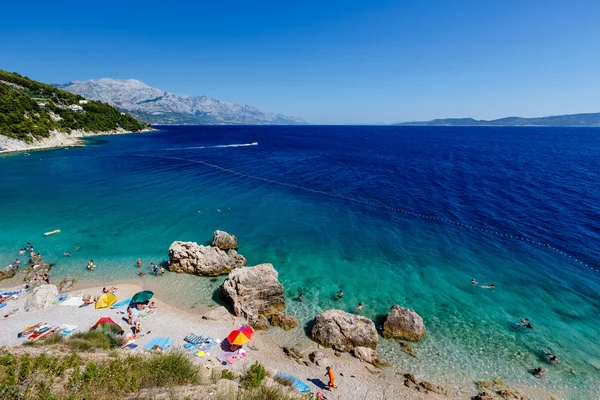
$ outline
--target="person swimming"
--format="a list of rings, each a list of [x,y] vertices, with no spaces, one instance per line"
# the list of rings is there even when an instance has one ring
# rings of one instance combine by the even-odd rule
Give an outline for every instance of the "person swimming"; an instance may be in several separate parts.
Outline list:
[[[364,305],[362,304],[364,303],[359,303],[357,307],[354,311],[354,313],[358,313],[362,310]]]
[[[477,285],[479,283],[477,282],[476,282],[474,278],[472,278],[471,282],[473,285]]]
[[[545,353],[548,358],[550,364],[554,363],[557,365],[561,364],[560,363],[557,357],[550,352],[551,351],[546,351]]]
[[[64,254],[63,252],[64,256],[71,257],[71,253],[69,252],[64,252]]]
[[[533,375],[539,378],[542,378],[545,374],[546,370],[540,367],[537,368],[532,371],[532,373]]]
[[[141,260],[139,259],[141,258],[138,258],[136,263],[138,268],[141,268],[142,264]]]
[[[300,293],[296,300],[299,301],[303,301],[304,297],[302,293]]]
[[[495,289],[495,284],[490,284],[492,285],[485,285],[479,286],[482,288],[491,289]]]
[[[87,263],[87,268],[92,271],[95,269],[95,265],[93,264],[93,260],[89,260],[88,265]]]
[[[342,298],[343,297],[343,293],[341,289],[337,292],[337,295],[336,295],[338,299]]]
[[[533,329],[533,327],[530,323],[528,319],[529,318],[524,318],[526,319],[521,319],[520,322],[521,326],[522,326],[529,329]]]

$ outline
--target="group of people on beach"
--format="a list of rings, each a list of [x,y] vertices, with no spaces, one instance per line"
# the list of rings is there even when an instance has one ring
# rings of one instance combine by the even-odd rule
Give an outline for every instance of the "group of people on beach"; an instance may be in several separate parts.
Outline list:
[[[31,242],[27,242],[27,245],[19,250],[18,255],[20,256],[25,255],[28,251],[30,256],[28,263],[28,268],[31,267],[34,271],[39,269],[41,265],[45,264],[43,259],[41,253],[36,253],[34,247]],[[41,272],[41,271],[33,276],[33,281],[38,282],[42,282],[50,284],[50,277],[48,272]],[[7,267],[9,268],[18,271],[21,265],[21,262],[18,257]]]

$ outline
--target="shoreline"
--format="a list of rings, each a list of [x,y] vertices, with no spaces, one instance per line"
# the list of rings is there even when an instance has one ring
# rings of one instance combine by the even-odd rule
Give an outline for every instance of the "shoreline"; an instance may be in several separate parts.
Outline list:
[[[73,130],[69,133],[55,131],[51,131],[49,137],[36,140],[32,143],[28,143],[11,137],[0,135],[0,147],[6,150],[0,151],[0,155],[11,154],[33,151],[39,151],[64,148],[68,148],[85,147],[84,141],[80,139],[88,137],[105,136],[128,134],[138,134],[148,132],[157,131],[153,128],[146,128],[136,132],[133,132],[122,129],[112,130],[113,131],[94,132]]]
[[[332,398],[362,399],[367,398],[386,400],[391,398],[398,399],[470,399],[482,391],[477,389],[471,377],[467,380],[451,371],[439,371],[446,377],[457,375],[453,383],[431,381],[435,385],[440,385],[449,391],[448,396],[429,392],[421,392],[405,385],[404,374],[410,371],[391,364],[379,369],[359,360],[349,353],[339,353],[329,348],[325,348],[310,339],[306,334],[299,341],[297,329],[306,329],[301,325],[289,331],[274,327],[266,331],[257,331],[251,343],[246,347],[249,357],[233,365],[222,366],[215,358],[222,350],[213,350],[210,357],[194,360],[207,368],[228,368],[240,374],[256,361],[276,373],[290,373],[308,383],[315,392],[320,389],[317,382],[324,374],[324,367],[308,361],[310,353],[316,349],[324,352],[330,366],[342,376],[338,378],[338,389],[333,392],[324,392]],[[182,348],[184,336],[190,333],[224,339],[228,332],[247,324],[245,320],[230,313],[228,307],[226,313],[210,320],[202,317],[210,311],[224,308],[212,299],[202,299],[197,308],[186,308],[156,294],[152,300],[156,302],[157,307],[154,314],[142,320],[144,331],[152,331],[148,335],[137,340],[138,350],[154,337],[172,337],[174,341],[173,348]],[[93,305],[83,308],[54,305],[49,309],[29,312],[23,311],[26,296],[24,292],[20,298],[5,308],[20,308],[19,312],[2,327],[3,334],[0,338],[0,347],[19,347],[23,341],[14,339],[23,326],[38,323],[44,313],[44,321],[58,326],[66,322],[79,325],[78,331],[87,331],[99,317],[109,316],[126,330],[126,325],[117,309],[95,309]],[[132,280],[121,280],[100,286],[97,282],[77,281],[67,293],[71,296],[80,296],[84,294],[100,295],[103,287],[117,287],[116,298],[120,301],[139,291],[151,289],[143,282]],[[537,386],[527,386],[516,382],[506,381],[503,388],[511,391],[524,393],[527,399],[567,398],[566,394]],[[285,355],[282,350],[284,346],[297,348],[304,355],[304,359],[298,361]],[[385,350],[380,348],[380,353],[385,358]],[[14,278],[5,283],[15,284]],[[416,376],[417,380],[429,378]]]

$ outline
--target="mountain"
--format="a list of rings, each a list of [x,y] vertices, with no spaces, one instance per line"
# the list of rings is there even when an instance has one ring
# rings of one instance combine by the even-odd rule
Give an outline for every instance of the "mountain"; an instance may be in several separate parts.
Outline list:
[[[0,70],[0,135],[28,143],[32,143],[43,138],[49,138],[52,133],[64,133],[69,134],[73,131],[92,133],[120,131],[135,132],[150,128],[147,124],[119,111],[108,104],[98,101],[88,101],[78,95],[61,90],[51,85],[32,80],[17,73]]]
[[[430,121],[398,123],[392,125],[425,126],[600,126],[600,113],[588,113],[586,114],[572,114],[532,118],[510,117],[492,120],[476,120],[472,118],[459,118],[435,119]]]
[[[80,95],[88,99],[103,101],[144,121],[155,124],[250,124],[265,125],[278,124],[285,125],[306,123],[303,119],[260,111],[254,107],[246,105],[223,102],[207,96],[192,96],[176,94],[151,87],[136,79],[121,80],[108,78],[94,80],[82,81],[73,81],[66,84],[57,86],[72,93]]]

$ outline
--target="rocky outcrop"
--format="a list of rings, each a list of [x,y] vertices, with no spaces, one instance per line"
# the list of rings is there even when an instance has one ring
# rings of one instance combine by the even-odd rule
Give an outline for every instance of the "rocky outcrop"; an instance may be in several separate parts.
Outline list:
[[[383,325],[383,336],[387,338],[394,338],[413,341],[418,341],[425,335],[426,331],[423,320],[415,311],[402,307],[398,305],[394,305],[389,312]]]
[[[25,311],[33,311],[45,309],[51,306],[58,295],[58,289],[55,285],[45,284],[37,287],[30,291],[26,300],[25,305]]]
[[[216,247],[222,250],[234,249],[238,249],[238,242],[236,236],[235,236],[223,231],[218,230],[214,232],[213,237],[212,246]]]
[[[362,316],[352,314],[339,310],[328,310],[315,317],[311,335],[312,339],[317,342],[326,347],[330,347],[336,350],[346,352],[350,351],[356,347],[376,348],[378,341],[378,335],[373,321]]]
[[[281,312],[273,314],[271,320],[271,324],[276,327],[278,326],[282,328],[287,331],[294,328],[298,326],[298,320],[294,317],[285,314]]]
[[[76,282],[76,280],[71,277],[66,277],[59,283],[58,288],[60,293],[66,292],[73,288],[73,287]]]
[[[362,347],[355,347],[352,352],[355,357],[364,362],[371,364],[377,368],[381,368],[383,364],[381,359],[379,355],[376,350],[370,348]]]
[[[326,366],[329,362],[329,361],[326,357],[326,356],[323,352],[319,350],[315,350],[309,354],[309,357],[310,361],[322,367]]]
[[[271,264],[261,264],[256,266],[247,268],[234,269],[220,287],[221,296],[231,304],[235,315],[244,317],[248,319],[254,319],[260,316],[268,317],[286,308],[283,286],[278,279],[278,274]]]
[[[44,274],[48,274],[52,267],[52,265],[42,263],[42,264],[30,266],[24,270],[25,276],[23,280],[25,282],[32,288],[42,285],[47,283],[43,279]]]
[[[250,320],[250,326],[256,330],[269,330],[270,326],[269,322],[265,316],[261,315],[257,315],[259,316],[251,317]]]
[[[215,276],[229,273],[236,268],[243,268],[247,263],[246,259],[234,250],[224,251],[215,247],[199,245],[194,242],[183,242],[177,241],[172,243],[169,249],[169,270],[176,272],[180,272],[201,275]]]
[[[285,355],[292,358],[297,360],[305,358],[304,357],[304,355],[294,347],[285,347],[285,345],[282,349]]]
[[[0,281],[14,277],[16,273],[16,269],[12,266],[9,266],[0,270]]]

